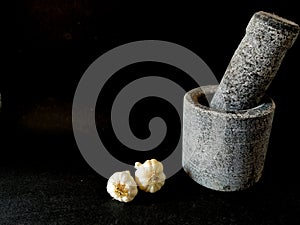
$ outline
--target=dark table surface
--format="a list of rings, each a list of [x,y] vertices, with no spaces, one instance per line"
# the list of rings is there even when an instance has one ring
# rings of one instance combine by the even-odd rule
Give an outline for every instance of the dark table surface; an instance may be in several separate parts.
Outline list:
[[[294,2],[255,1],[238,3],[226,2],[224,6],[212,1],[201,7],[192,3],[177,3],[167,4],[152,2],[121,3],[117,1],[106,2],[89,0],[63,1],[20,1],[17,6],[16,23],[12,27],[15,33],[12,48],[13,58],[3,67],[9,67],[6,73],[1,75],[0,88],[3,106],[0,112],[0,224],[85,224],[223,224],[263,224],[280,224],[285,225],[300,224],[299,140],[299,115],[294,106],[299,97],[298,86],[296,79],[299,73],[300,41],[298,40],[288,52],[275,79],[269,88],[268,93],[277,104],[264,172],[260,181],[254,186],[245,191],[228,193],[213,191],[199,185],[189,178],[182,170],[168,179],[162,189],[154,194],[140,192],[132,202],[126,204],[113,200],[106,191],[106,179],[94,171],[82,157],[73,136],[71,120],[72,101],[75,90],[82,75],[89,65],[102,54],[114,47],[136,40],[155,39],[173,42],[189,48],[201,57],[211,67],[219,82],[233,53],[244,34],[245,28],[253,13],[260,10],[273,12],[300,23],[299,11]],[[106,128],[109,118],[108,114],[103,114],[99,111],[99,124]],[[152,73],[163,70],[168,73],[168,68],[158,66]],[[137,159],[134,155],[130,155],[133,161]]]
[[[2,162],[0,169],[0,224],[223,224],[300,224],[300,186],[298,180],[298,171],[290,171],[294,166],[281,168],[281,159],[268,158],[263,176],[257,184],[248,190],[230,193],[213,191],[199,185],[192,180],[181,169],[177,174],[166,180],[165,184],[159,192],[152,194],[140,191],[134,200],[129,203],[121,203],[112,199],[106,191],[106,184],[107,180],[92,170],[82,158],[77,149],[72,143],[72,137],[64,135],[59,136],[51,135],[51,138],[35,134],[33,139],[28,137],[24,140],[20,137],[15,141],[20,143],[12,143],[4,148],[11,148],[11,152],[18,148],[17,152],[31,150],[31,157],[21,156],[10,156],[16,160]],[[71,159],[68,154],[61,152],[66,151],[73,155]],[[275,148],[269,148],[270,153]]]

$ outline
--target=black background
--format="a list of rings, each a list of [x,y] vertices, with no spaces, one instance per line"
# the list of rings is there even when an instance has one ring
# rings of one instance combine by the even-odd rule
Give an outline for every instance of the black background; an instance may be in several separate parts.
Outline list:
[[[132,203],[125,204],[113,201],[106,191],[106,180],[91,169],[80,155],[73,136],[71,122],[71,109],[74,92],[81,77],[90,64],[102,54],[115,47],[132,41],[153,39],[174,42],[192,50],[206,62],[220,81],[232,55],[244,34],[247,23],[256,11],[264,10],[300,23],[300,13],[295,1],[281,1],[199,2],[189,1],[166,3],[151,1],[109,1],[78,0],[70,1],[48,0],[43,1],[33,0],[17,2],[15,13],[15,22],[6,36],[10,39],[12,56],[4,66],[10,69],[1,75],[0,90],[2,97],[1,123],[0,210],[0,224],[171,224],[300,224],[300,211],[298,133],[299,117],[295,108],[299,96],[297,79],[299,71],[300,44],[299,39],[287,53],[276,76],[267,92],[276,103],[276,109],[264,173],[259,183],[245,192],[221,193],[206,189],[189,179],[182,170],[168,180],[162,190],[155,194],[139,193]],[[106,114],[99,112],[98,117],[99,125],[105,128],[109,122]],[[156,65],[156,69],[152,69],[151,74],[161,70],[174,72],[174,68]],[[155,152],[157,158],[165,158],[166,152]],[[125,155],[123,160],[128,160],[136,156]],[[150,66],[144,65],[144,73]]]

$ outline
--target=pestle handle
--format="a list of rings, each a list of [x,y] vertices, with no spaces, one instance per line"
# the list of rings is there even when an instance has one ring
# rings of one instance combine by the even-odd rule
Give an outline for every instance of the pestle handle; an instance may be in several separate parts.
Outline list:
[[[216,92],[211,101],[210,107],[220,110],[232,111],[249,109],[257,106],[272,81],[278,70],[287,50],[293,45],[299,33],[299,26],[295,23],[279,16],[263,11],[259,11],[254,14],[250,20],[246,28],[246,33],[232,57],[223,77]]]

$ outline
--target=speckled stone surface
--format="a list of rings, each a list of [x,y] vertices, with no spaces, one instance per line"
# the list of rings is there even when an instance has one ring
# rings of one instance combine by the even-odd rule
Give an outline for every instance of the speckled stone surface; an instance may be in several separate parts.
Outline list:
[[[264,95],[266,90],[271,83],[278,70],[287,51],[293,44],[297,38],[299,31],[299,26],[295,23],[270,13],[261,11],[254,14],[248,24],[246,29],[246,33],[235,52],[229,64],[221,81],[218,89],[212,99],[210,107],[221,110],[235,110],[248,109],[257,106]]]
[[[256,183],[260,178],[262,174],[269,141],[275,107],[275,103],[270,98],[265,97],[260,105],[252,109],[232,112],[226,112],[213,109],[205,105],[206,98],[214,94],[218,86],[213,85],[194,89],[186,93],[184,97],[183,118],[183,168],[191,178],[200,184],[211,189],[222,191],[234,191],[246,189]]]

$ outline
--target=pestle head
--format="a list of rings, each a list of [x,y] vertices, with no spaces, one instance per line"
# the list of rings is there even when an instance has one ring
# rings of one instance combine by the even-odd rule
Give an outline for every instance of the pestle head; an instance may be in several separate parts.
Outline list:
[[[275,76],[288,49],[291,48],[297,38],[300,29],[298,25],[292,21],[286,19],[271,13],[259,11],[252,16],[246,28],[246,33],[233,55],[216,92],[211,101],[210,106],[215,109],[221,110],[232,111],[249,109],[257,106]]]

